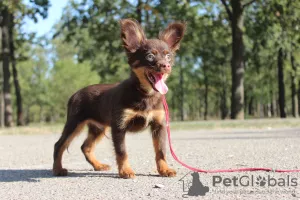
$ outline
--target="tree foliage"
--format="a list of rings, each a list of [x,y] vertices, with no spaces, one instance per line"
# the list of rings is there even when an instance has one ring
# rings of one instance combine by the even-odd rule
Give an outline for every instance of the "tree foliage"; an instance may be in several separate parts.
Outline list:
[[[157,37],[158,33],[171,21],[185,21],[188,28],[176,60],[172,75],[168,80],[169,92],[167,96],[173,120],[224,119],[234,116],[232,107],[237,104],[232,96],[235,90],[240,91],[238,87],[234,87],[232,64],[234,58],[232,45],[233,43],[234,1],[209,0],[197,1],[178,1],[170,0],[160,1],[142,0],[130,1],[118,0],[114,1],[96,0],[70,0],[60,21],[55,25],[53,38],[42,39],[34,44],[27,42],[17,47],[17,54],[20,61],[20,79],[27,121],[58,121],[63,120],[66,112],[66,104],[69,96],[79,88],[95,83],[112,83],[121,81],[127,78],[130,72],[126,57],[121,44],[118,20],[124,18],[136,18],[145,29],[147,37]],[[300,12],[300,1],[286,0],[270,0],[264,1],[238,0],[243,5],[242,22],[237,24],[239,30],[243,37],[242,63],[244,72],[243,81],[244,92],[235,97],[244,96],[239,112],[244,113],[245,118],[262,117],[278,117],[283,110],[287,115],[297,117],[300,94],[299,47],[300,41],[299,26]],[[49,8],[38,5],[45,5],[45,1],[36,1],[32,4],[18,8],[24,15],[18,15],[20,20],[26,15],[35,20],[37,14],[44,13]],[[22,36],[20,26],[16,25],[16,31],[19,35],[18,39],[28,42],[29,35]],[[279,60],[282,60],[282,76],[278,77]],[[30,58],[24,62],[21,58]],[[282,57],[278,55],[282,50]],[[281,104],[282,98],[285,104]]]

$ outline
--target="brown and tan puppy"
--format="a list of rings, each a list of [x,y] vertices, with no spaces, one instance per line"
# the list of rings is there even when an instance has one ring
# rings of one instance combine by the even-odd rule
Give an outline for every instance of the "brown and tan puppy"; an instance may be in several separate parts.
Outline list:
[[[126,132],[138,132],[150,126],[152,134],[153,143],[156,155],[156,159],[157,169],[160,175],[170,177],[176,175],[176,171],[168,167],[166,160],[166,133],[165,116],[162,101],[162,96],[169,90],[165,82],[171,71],[174,61],[175,51],[179,49],[179,45],[185,31],[185,24],[181,23],[171,23],[165,30],[159,34],[159,39],[147,39],[141,27],[135,20],[129,19],[120,20],[122,42],[128,57],[128,62],[131,68],[131,74],[129,78],[118,85],[92,85],[84,88],[78,91],[69,99],[68,106],[67,120],[64,129],[60,138],[56,143],[54,149],[54,155],[53,174],[56,176],[67,176],[67,170],[62,167],[62,159],[63,153],[73,139],[82,129],[86,124],[88,127],[88,135],[85,141],[81,147],[86,159],[93,167],[96,171],[109,170],[110,166],[99,162],[95,157],[94,152],[95,144],[101,140],[110,126],[120,177],[125,178],[132,178],[136,175],[129,165],[125,144],[125,136]]]

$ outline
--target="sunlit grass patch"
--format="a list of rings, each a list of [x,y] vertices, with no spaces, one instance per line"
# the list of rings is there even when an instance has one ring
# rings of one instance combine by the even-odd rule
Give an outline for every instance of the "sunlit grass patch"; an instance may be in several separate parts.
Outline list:
[[[11,135],[16,134],[44,134],[59,133],[62,131],[63,125],[64,124],[31,124],[33,125],[17,127],[5,128],[0,128],[0,135],[4,135],[7,134]]]
[[[220,120],[198,121],[187,121],[181,122],[177,121],[171,122],[171,131],[184,130],[205,130],[236,129],[268,129],[270,130],[274,128],[293,128],[300,127],[300,119],[295,119],[291,118],[285,119],[281,119],[275,118],[277,119],[258,119],[236,120]],[[28,126],[5,128],[0,128],[0,135],[10,134],[8,135],[17,134],[42,134],[61,133],[63,129],[63,124],[32,124]]]
[[[281,119],[275,118],[273,119],[259,119],[237,120],[218,120],[202,121],[198,121],[176,122],[172,122],[171,125],[171,129],[174,130],[189,130],[194,129],[192,130],[199,129],[262,129],[283,128],[291,128],[300,127],[300,120],[291,118],[287,119]]]

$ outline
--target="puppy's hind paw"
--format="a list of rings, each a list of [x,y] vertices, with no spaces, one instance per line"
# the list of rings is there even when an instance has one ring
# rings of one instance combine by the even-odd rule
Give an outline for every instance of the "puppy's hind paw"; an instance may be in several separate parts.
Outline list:
[[[94,170],[97,171],[107,171],[111,169],[110,165],[104,164],[100,164],[96,166],[94,166]]]

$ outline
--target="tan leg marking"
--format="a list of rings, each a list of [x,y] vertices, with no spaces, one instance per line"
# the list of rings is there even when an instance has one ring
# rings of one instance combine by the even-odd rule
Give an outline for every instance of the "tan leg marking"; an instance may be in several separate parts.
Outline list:
[[[62,157],[65,150],[69,145],[74,138],[81,132],[83,128],[86,123],[87,122],[83,122],[80,124],[78,124],[75,130],[69,137],[60,149],[53,165],[53,174],[56,176],[66,176],[68,172],[67,169],[63,168],[62,167]]]
[[[106,127],[101,131],[102,130],[98,130],[101,132],[92,132],[92,130],[90,128],[89,131],[88,136],[82,146],[82,151],[85,156],[86,160],[92,165],[95,171],[105,171],[110,170],[110,166],[106,164],[100,163],[96,158],[95,153],[94,155],[95,145],[105,136],[105,132],[106,134],[108,128]]]
[[[157,167],[157,169],[160,175],[166,177],[172,177],[176,176],[176,171],[168,167],[165,156],[159,148],[159,138],[153,137],[153,144],[155,151],[156,156],[155,156]]]
[[[118,156],[117,154],[117,161],[119,172],[119,176],[122,178],[128,179],[131,178],[135,178],[135,174],[133,170],[131,168],[128,162],[128,157],[127,155],[123,156]]]

